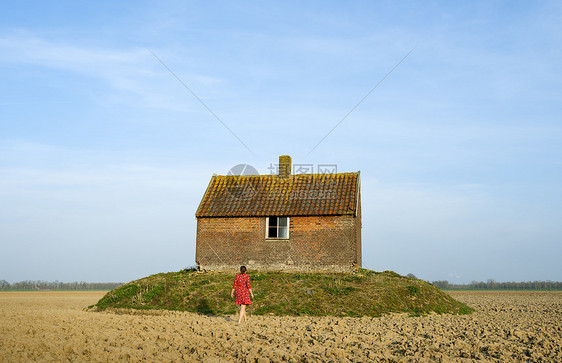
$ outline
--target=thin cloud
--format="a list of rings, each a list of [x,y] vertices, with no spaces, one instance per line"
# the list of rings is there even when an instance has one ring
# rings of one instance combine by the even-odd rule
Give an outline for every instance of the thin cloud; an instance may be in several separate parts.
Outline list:
[[[154,64],[153,60],[146,52],[145,48],[132,47],[128,49],[121,50],[87,47],[56,41],[52,41],[28,34],[17,34],[9,36],[0,37],[0,62],[7,64],[27,65],[60,70],[79,74],[90,79],[90,82],[98,80],[114,92],[108,94],[107,89],[98,96],[101,102],[111,101],[132,103],[136,106],[158,108],[179,111],[198,110],[195,104],[191,103],[187,99],[168,78],[166,74]],[[211,88],[219,88],[224,81],[220,78],[198,74],[189,74],[189,79],[199,87],[206,89]]]

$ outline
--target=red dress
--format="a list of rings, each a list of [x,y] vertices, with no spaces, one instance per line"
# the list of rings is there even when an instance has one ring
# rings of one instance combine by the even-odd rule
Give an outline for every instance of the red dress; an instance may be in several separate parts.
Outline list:
[[[238,274],[235,278],[233,286],[233,289],[235,289],[235,301],[236,305],[251,305],[251,301],[249,291],[251,289],[250,280],[250,276],[246,274]]]

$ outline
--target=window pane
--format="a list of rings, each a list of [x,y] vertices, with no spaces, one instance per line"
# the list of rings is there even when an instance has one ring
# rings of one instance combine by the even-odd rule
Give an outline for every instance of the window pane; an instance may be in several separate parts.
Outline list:
[[[270,227],[268,231],[268,237],[271,238],[277,238],[277,227],[273,226],[275,227]]]
[[[279,227],[279,238],[288,238],[288,228],[286,227]]]
[[[277,219],[279,218],[275,217],[269,217],[269,224],[270,228],[272,227],[276,227],[278,223],[277,224]]]
[[[287,217],[278,217],[279,221],[279,226],[287,226]]]

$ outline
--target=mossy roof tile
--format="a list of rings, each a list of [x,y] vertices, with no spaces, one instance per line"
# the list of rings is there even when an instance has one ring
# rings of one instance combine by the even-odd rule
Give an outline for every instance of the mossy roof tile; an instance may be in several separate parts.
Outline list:
[[[281,178],[276,175],[220,176],[213,176],[196,213],[196,217],[280,216],[329,215],[354,215],[356,210],[359,186],[359,172],[353,173],[323,174],[302,174],[292,175],[287,178]]]

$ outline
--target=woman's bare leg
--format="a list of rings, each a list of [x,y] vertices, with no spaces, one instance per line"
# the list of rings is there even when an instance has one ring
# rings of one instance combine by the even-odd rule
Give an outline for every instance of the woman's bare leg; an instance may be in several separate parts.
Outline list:
[[[240,311],[239,324],[240,322],[241,324],[243,317],[245,321],[246,320],[245,315],[245,311],[246,305],[242,304],[240,306]]]

